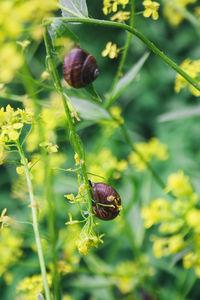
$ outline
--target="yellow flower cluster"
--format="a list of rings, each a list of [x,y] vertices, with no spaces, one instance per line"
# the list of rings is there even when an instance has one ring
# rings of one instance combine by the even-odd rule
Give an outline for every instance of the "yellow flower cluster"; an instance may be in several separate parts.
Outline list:
[[[100,152],[96,154],[92,153],[89,154],[87,158],[88,171],[91,173],[90,177],[91,181],[97,181],[98,176],[94,176],[96,175],[100,176],[106,179],[107,178],[112,178],[116,179],[120,178],[122,172],[127,169],[128,165],[127,161],[125,160],[117,160],[117,158],[112,154],[111,150],[107,148],[103,148]]]
[[[129,156],[129,161],[134,167],[138,172],[144,171],[147,167],[145,162],[149,163],[154,157],[158,160],[163,161],[168,159],[168,156],[167,149],[166,145],[162,143],[156,138],[152,138],[147,142],[142,142],[134,144],[134,146],[137,152],[132,152]],[[138,155],[138,154],[138,153],[142,155]]]
[[[95,247],[97,248],[99,243],[103,243],[102,239],[103,235],[97,235],[94,230],[94,226],[95,225],[91,226],[90,222],[86,222],[86,223],[82,229],[80,235],[79,239],[76,241],[76,245],[80,254],[84,254],[84,255],[88,254],[89,251],[91,247]]]
[[[142,3],[145,8],[144,13],[143,11],[143,16],[146,18],[150,18],[148,17],[152,16],[153,20],[157,20],[159,17],[158,11],[160,4],[157,2],[149,0],[144,0],[146,1],[142,1],[144,2]]]
[[[0,65],[0,82],[6,83],[11,81],[14,76],[16,71],[21,67],[24,61],[22,53],[18,49],[16,44],[16,40],[21,38],[25,27],[27,28],[27,24],[31,22],[31,33],[32,37],[36,39],[41,38],[42,34],[42,27],[38,25],[44,17],[51,16],[53,11],[57,8],[57,0],[42,0],[44,1],[36,0],[20,0],[16,1],[10,0],[1,0],[0,3],[1,18],[0,19]]]
[[[140,285],[141,282],[143,282],[144,278],[148,278],[146,277],[151,276],[154,274],[154,270],[148,265],[148,261],[147,257],[143,256],[142,256],[136,261],[130,261],[120,262],[116,267],[113,273],[116,274],[111,277],[111,279],[116,285],[119,289],[122,294],[124,294],[131,293],[133,289],[134,289],[136,285]]]
[[[3,228],[0,233],[0,254],[1,252],[0,259],[0,276],[5,272],[18,261],[18,260],[22,255],[22,251],[21,249],[23,241],[21,237],[17,236],[16,232],[13,231],[9,228]]]
[[[116,12],[118,9],[118,5],[122,5],[123,9],[128,4],[129,0],[104,0],[103,3],[103,13],[106,15],[110,14],[112,12]]]
[[[5,149],[9,149],[8,144],[17,140],[18,140],[24,124],[31,124],[33,115],[31,111],[24,109],[26,110],[19,109],[15,110],[9,105],[8,104],[5,110],[3,107],[0,110],[0,164],[2,164],[4,159],[6,156]]]
[[[42,276],[38,274],[39,275],[34,275],[30,277],[27,277],[20,281],[19,284],[17,288],[17,293],[21,294],[20,295],[20,299],[23,300],[34,300],[36,299],[38,294],[41,293],[43,293],[43,281]],[[49,274],[47,274],[47,277],[48,285],[51,286],[52,282],[51,278]]]
[[[172,26],[178,26],[180,23],[184,18],[184,12],[183,14],[184,9],[188,6],[186,5],[194,3],[198,0],[166,0],[168,1],[164,1],[164,7],[163,11],[164,15]]]
[[[200,75],[200,59],[198,60],[192,60],[188,58],[189,59],[184,60],[182,64],[180,66],[184,71],[199,83],[200,83],[199,77]],[[190,92],[195,96],[200,96],[200,91],[199,91],[194,87],[187,82],[180,74],[177,74],[175,84],[175,92],[181,92],[179,91],[189,85],[190,89]]]
[[[154,255],[158,258],[176,253],[189,247],[191,249],[188,253],[183,255],[183,264],[185,268],[189,268],[193,267],[197,276],[200,277],[200,226],[199,222],[200,216],[200,209],[197,208],[198,196],[194,191],[188,177],[184,175],[183,171],[180,170],[178,173],[171,174],[168,178],[166,192],[172,192],[177,198],[172,202],[164,198],[159,198],[152,201],[149,206],[144,207],[142,211],[142,216],[144,219],[144,224],[147,229],[154,225],[159,224],[159,233],[165,236],[159,237],[153,236],[153,247]]]
[[[116,44],[112,44],[112,42],[108,42],[106,45],[105,49],[102,52],[102,56],[104,57],[109,56],[109,58],[113,59],[117,57],[120,50],[116,48],[118,47],[117,46]]]

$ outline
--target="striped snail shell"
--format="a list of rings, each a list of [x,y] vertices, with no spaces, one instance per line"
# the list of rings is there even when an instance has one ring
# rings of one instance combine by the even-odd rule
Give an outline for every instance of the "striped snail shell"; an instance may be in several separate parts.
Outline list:
[[[90,181],[90,183],[92,187],[92,197],[93,201],[92,205],[94,213],[96,217],[102,220],[111,220],[115,218],[119,213],[121,209],[121,199],[119,195],[115,189],[109,185],[104,183],[91,183]]]
[[[70,86],[74,87],[75,88],[80,88],[84,87],[94,81],[97,77],[99,73],[97,63],[95,58],[87,52],[84,50],[79,48],[75,48],[71,50],[69,54],[65,57],[63,67],[64,78]]]

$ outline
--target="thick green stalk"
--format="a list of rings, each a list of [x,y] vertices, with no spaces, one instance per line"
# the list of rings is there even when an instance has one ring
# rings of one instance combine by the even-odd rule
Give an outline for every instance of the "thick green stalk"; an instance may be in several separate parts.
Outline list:
[[[62,22],[70,23],[77,22],[86,24],[90,24],[109,27],[122,29],[127,31],[138,37],[138,38],[146,44],[149,49],[157,55],[167,64],[171,67],[178,73],[187,81],[198,90],[200,91],[200,86],[196,80],[195,80],[191,77],[185,72],[174,62],[166,55],[160,50],[147,38],[140,32],[134,28],[131,27],[125,24],[116,22],[101,20],[89,18],[65,18],[59,17],[61,18],[56,18],[58,19],[64,21]]]
[[[76,132],[72,119],[68,104],[69,100],[68,96],[64,93],[58,72],[54,63],[54,61],[50,44],[49,38],[46,27],[45,29],[44,38],[47,55],[48,62],[49,64],[50,70],[52,73],[55,87],[57,91],[61,96],[66,116],[67,116],[68,123],[71,140],[75,151],[77,154],[80,161],[80,166],[86,190],[88,202],[88,210],[90,215],[93,215],[92,205],[92,201],[89,182],[85,164],[83,147],[80,138]]]
[[[35,205],[34,197],[31,179],[30,180],[30,175],[28,166],[26,158],[23,149],[20,144],[19,141],[16,141],[16,145],[18,149],[21,160],[23,164],[28,188],[31,206],[33,226],[35,237],[40,266],[44,285],[44,288],[46,300],[51,300],[49,287],[48,285],[47,276],[44,258],[41,243],[39,232],[39,228],[37,218],[37,209]]]
[[[127,55],[131,40],[132,34],[129,32],[127,32],[126,42],[125,43],[123,52],[119,65],[116,75],[114,79],[111,87],[111,91],[110,93],[111,97],[108,98],[108,101],[105,106],[107,108],[111,105],[113,101],[111,101],[113,97],[112,98],[112,94],[121,75],[123,67],[124,66]],[[134,21],[135,5],[134,0],[131,0],[131,14],[130,23],[130,27],[133,27],[134,23]]]

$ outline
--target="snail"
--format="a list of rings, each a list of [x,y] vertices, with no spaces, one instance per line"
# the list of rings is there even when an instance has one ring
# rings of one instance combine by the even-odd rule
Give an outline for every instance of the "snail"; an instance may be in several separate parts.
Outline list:
[[[75,48],[70,51],[70,53],[64,58],[63,69],[64,77],[68,84],[73,87],[76,88],[80,88],[84,87],[94,81],[97,77],[99,73],[97,63],[95,58],[87,52],[84,50],[79,48]]]
[[[114,188],[107,184],[103,183],[93,183],[89,182],[92,188],[91,191],[93,201],[92,206],[94,213],[96,217],[102,220],[111,220],[115,218],[119,213],[121,209],[121,199],[119,195]]]

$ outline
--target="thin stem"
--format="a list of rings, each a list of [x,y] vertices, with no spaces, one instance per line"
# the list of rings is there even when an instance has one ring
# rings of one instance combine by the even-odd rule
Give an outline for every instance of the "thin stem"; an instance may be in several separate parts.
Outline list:
[[[89,213],[91,216],[93,215],[92,202],[90,187],[87,174],[84,157],[84,151],[81,139],[80,138],[76,132],[72,119],[70,112],[70,110],[68,104],[69,100],[68,96],[64,93],[60,79],[54,61],[50,44],[49,37],[47,32],[47,28],[45,28],[44,37],[45,44],[49,66],[52,73],[52,75],[55,87],[57,91],[60,95],[61,96],[65,112],[68,122],[70,135],[72,144],[76,153],[77,153],[80,161],[80,166],[83,178],[84,183],[86,188],[86,192],[88,201],[88,209]]]
[[[17,149],[18,147],[19,154],[23,164],[28,188],[29,192],[31,207],[33,222],[33,226],[35,237],[40,266],[44,285],[44,288],[46,300],[51,300],[49,287],[48,285],[47,276],[44,258],[41,243],[37,218],[37,210],[35,206],[34,195],[33,193],[32,182],[31,182],[29,170],[27,162],[23,149],[20,144],[18,140],[16,142]]]
[[[52,178],[49,163],[49,159],[46,151],[41,146],[40,151],[42,160],[45,167],[44,180],[44,198],[48,205],[48,209],[47,212],[48,216],[47,225],[48,223],[49,238],[51,242],[52,251],[51,252],[52,270],[51,272],[52,276],[54,296],[56,300],[60,300],[61,296],[60,275],[59,275],[57,262],[58,256],[56,249],[57,242],[58,238],[57,234],[56,221],[55,205],[53,199],[53,194],[52,187],[53,185],[51,181]],[[26,89],[28,94],[32,99],[34,104],[35,114],[38,119],[38,129],[39,127],[38,136],[39,144],[45,140],[45,136],[44,127],[41,118],[38,118],[40,113],[40,105],[39,100],[36,95],[36,90],[35,83],[31,76],[26,60],[23,69],[24,74],[21,76],[24,82],[24,85]]]
[[[131,27],[125,24],[116,22],[102,20],[89,18],[65,18],[59,17],[61,18],[55,18],[61,20],[64,22],[69,23],[71,23],[76,22],[88,24],[92,24],[102,26],[117,28],[125,30],[131,33],[136,36],[147,45],[148,48],[157,55],[167,64],[171,67],[178,73],[187,81],[198,90],[200,91],[200,86],[196,80],[195,80],[191,77],[185,72],[174,62],[160,50],[148,39],[140,32],[134,28]]]
[[[112,98],[112,94],[121,75],[127,55],[131,40],[132,34],[129,32],[127,32],[127,36],[126,41],[124,47],[124,49],[120,62],[117,72],[112,84],[111,91],[110,93],[111,97],[110,96],[106,105],[106,109],[107,108],[112,104],[111,101],[113,97]],[[130,23],[130,27],[133,27],[134,23],[134,19],[135,5],[134,0],[131,0],[131,14]]]

